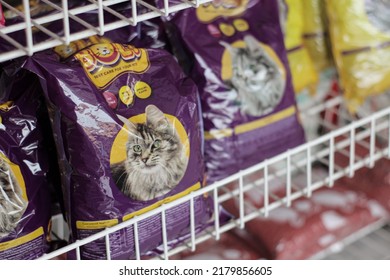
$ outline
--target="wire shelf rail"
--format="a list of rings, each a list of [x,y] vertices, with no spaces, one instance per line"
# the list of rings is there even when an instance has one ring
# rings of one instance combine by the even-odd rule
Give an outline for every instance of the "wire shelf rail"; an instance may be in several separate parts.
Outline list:
[[[172,13],[189,8],[196,7],[200,5],[212,1],[210,0],[175,0],[174,2],[167,0],[163,1],[162,9],[143,0],[98,0],[78,1],[84,5],[78,5],[70,7],[67,0],[56,1],[44,0],[39,0],[50,8],[51,12],[45,15],[34,17],[29,0],[23,0],[23,5],[18,9],[9,4],[4,0],[0,0],[4,10],[7,9],[21,20],[11,23],[0,29],[0,38],[9,44],[10,48],[7,50],[0,51],[0,62],[24,56],[30,56],[37,52],[52,48],[61,45],[68,45],[73,41],[79,40],[90,36],[97,35],[103,36],[107,32],[129,25],[135,26],[140,22],[163,16],[167,16]],[[131,15],[126,17],[112,8],[115,4],[130,3],[131,7]],[[34,41],[34,30],[38,30],[48,36],[46,40],[39,42]],[[52,32],[48,26],[49,24],[54,22],[62,24],[62,32]],[[76,32],[71,32],[71,22],[76,22],[84,26],[86,29]],[[82,18],[82,14],[94,12],[94,16],[98,19],[91,23]],[[115,20],[106,23],[104,14],[107,13],[115,17]],[[24,32],[22,39],[14,35],[18,32]],[[25,41],[24,45],[21,41]]]

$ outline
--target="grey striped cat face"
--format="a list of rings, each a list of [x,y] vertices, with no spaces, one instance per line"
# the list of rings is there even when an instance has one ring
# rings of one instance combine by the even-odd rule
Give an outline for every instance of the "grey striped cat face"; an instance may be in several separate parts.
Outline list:
[[[241,80],[248,89],[254,92],[258,91],[263,89],[264,85],[268,80],[273,78],[275,70],[268,62],[264,55],[260,53],[251,52],[250,50],[246,49],[238,49],[236,56],[234,58],[233,67],[234,79]]]
[[[135,169],[145,173],[153,171],[157,171],[157,169],[162,169],[167,166],[167,162],[178,156],[182,153],[183,148],[179,138],[172,127],[171,127],[166,120],[166,126],[160,126],[157,124],[137,124],[136,129],[130,137],[127,143],[127,159],[129,164]]]
[[[142,123],[133,123],[124,117],[117,115],[124,122],[128,135],[128,139],[126,143],[126,159],[121,162],[117,163],[111,165],[111,171],[116,184],[125,195],[133,199],[143,201],[147,201],[166,194],[176,187],[185,174],[189,159],[186,155],[184,147],[174,125],[171,123],[160,109],[153,105],[148,105],[145,110],[146,122]]]
[[[280,102],[283,96],[285,88],[285,81],[282,72],[277,63],[271,55],[267,53],[266,49],[251,35],[244,36],[245,48],[238,48],[224,42],[221,42],[230,53],[232,64],[232,76],[229,82],[232,87],[236,90],[237,94],[236,104],[238,104],[242,113],[254,116],[261,116],[272,112]]]

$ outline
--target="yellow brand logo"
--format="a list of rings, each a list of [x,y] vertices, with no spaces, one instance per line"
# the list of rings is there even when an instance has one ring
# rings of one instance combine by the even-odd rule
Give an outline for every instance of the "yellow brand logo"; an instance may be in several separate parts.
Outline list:
[[[74,56],[79,60],[87,75],[93,83],[96,86],[101,89],[107,86],[116,78],[122,74],[127,73],[136,73],[138,74],[143,73],[149,69],[150,65],[148,54],[146,50],[129,45],[125,45],[113,43],[107,44],[97,44],[79,52]]]
[[[246,10],[249,0],[215,0],[209,3],[204,4],[197,8],[196,13],[197,17],[200,22],[208,23],[220,17],[231,17],[240,15]]]

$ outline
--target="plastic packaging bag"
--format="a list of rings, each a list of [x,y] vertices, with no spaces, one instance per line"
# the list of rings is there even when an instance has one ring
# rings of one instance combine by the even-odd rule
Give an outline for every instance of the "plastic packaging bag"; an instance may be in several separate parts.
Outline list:
[[[172,47],[182,65],[190,74],[198,86],[200,92],[205,130],[205,156],[208,183],[214,182],[302,143],[304,139],[304,133],[298,121],[294,93],[280,26],[276,1],[247,0],[238,2],[230,1],[215,1],[202,5],[196,9],[187,9],[169,18],[166,24],[168,37],[170,38]]]
[[[331,36],[333,53],[341,80],[341,85],[344,90],[344,95],[348,102],[348,107],[350,111],[355,112],[368,96],[380,94],[390,89],[390,67],[388,63],[390,59],[390,50],[389,46],[390,38],[390,25],[389,21],[390,15],[390,3],[387,1],[365,0],[358,0],[354,1],[350,0],[341,1],[333,0],[327,0],[327,6],[330,32]]]
[[[1,76],[0,97],[0,259],[35,259],[47,252],[49,239],[51,211],[49,184],[46,177],[48,170],[48,155],[43,144],[44,143],[42,127],[39,121],[42,104],[39,94],[39,81],[30,73],[21,70],[16,73],[9,73],[3,72]]]
[[[322,71],[333,65],[332,60],[331,48],[329,35],[328,28],[328,23],[326,14],[326,10],[325,1],[319,0],[302,0],[303,8],[303,42],[306,48],[317,71],[318,72]]]
[[[317,73],[303,39],[304,25],[305,27],[303,7],[301,0],[278,0],[281,25],[284,26],[284,41],[286,46],[287,54],[292,76],[295,93],[299,93],[305,89],[309,89],[310,93],[315,93],[316,87],[318,80],[318,73]]]

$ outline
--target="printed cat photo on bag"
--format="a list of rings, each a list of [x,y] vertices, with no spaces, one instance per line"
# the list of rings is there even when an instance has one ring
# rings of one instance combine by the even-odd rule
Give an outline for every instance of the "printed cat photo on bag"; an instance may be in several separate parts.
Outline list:
[[[27,206],[27,201],[24,200],[22,196],[22,190],[19,184],[16,179],[14,174],[8,163],[0,156],[0,238],[4,237],[8,235],[15,229],[17,225],[25,211]]]
[[[272,112],[280,102],[284,94],[286,83],[284,71],[281,67],[260,43],[252,35],[246,35],[244,38],[245,47],[237,47],[222,41],[219,43],[224,46],[230,55],[231,59],[231,66],[232,70],[231,77],[226,82],[237,91],[237,104],[239,105],[241,113],[253,116],[261,116]],[[227,64],[225,67],[229,67]]]
[[[187,168],[188,162],[188,157],[186,153],[186,149],[180,138],[176,128],[160,109],[153,105],[148,105],[145,110],[145,115],[146,121],[143,123],[134,123],[118,114],[118,118],[122,121],[127,132],[127,140],[125,146],[125,159],[116,163],[111,163],[111,172],[116,185],[129,198],[140,201],[147,201],[164,195],[171,191],[182,179]],[[118,149],[114,144],[112,149]]]

